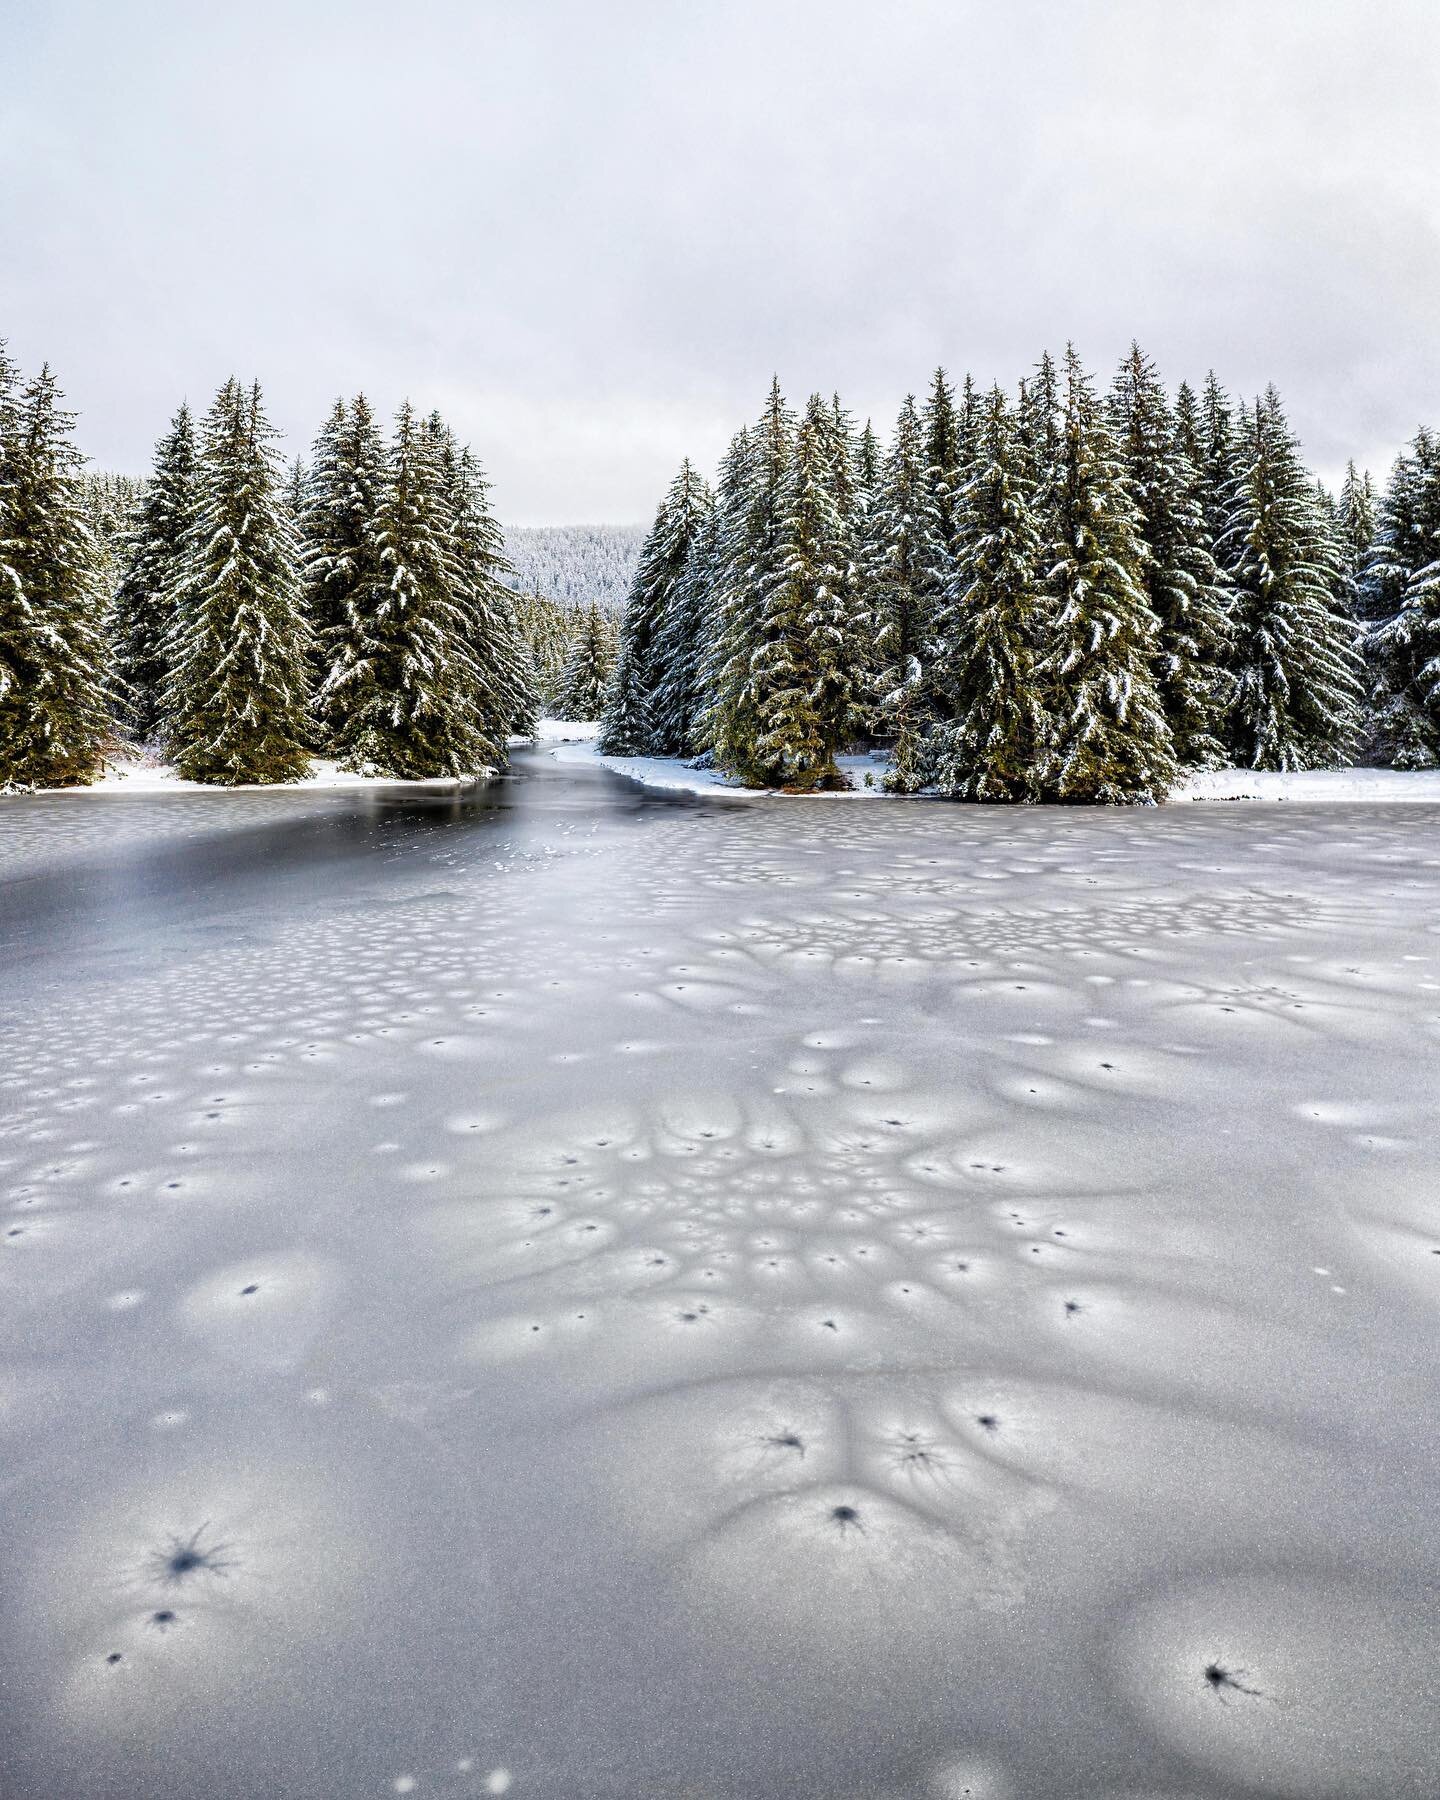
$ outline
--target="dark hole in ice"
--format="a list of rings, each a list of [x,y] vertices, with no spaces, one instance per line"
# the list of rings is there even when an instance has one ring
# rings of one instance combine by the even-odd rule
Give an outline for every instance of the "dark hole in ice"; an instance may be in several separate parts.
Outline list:
[[[241,1293],[244,1296],[251,1296],[258,1292],[258,1284],[252,1283],[242,1288]]]

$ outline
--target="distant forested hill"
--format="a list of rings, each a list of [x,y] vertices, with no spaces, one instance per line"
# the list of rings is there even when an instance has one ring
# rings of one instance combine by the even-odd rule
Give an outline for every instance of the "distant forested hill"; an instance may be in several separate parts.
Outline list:
[[[613,611],[623,608],[646,528],[640,526],[512,527],[505,532],[507,553],[516,570],[515,586],[522,592],[539,592],[546,597],[571,606],[597,604]]]

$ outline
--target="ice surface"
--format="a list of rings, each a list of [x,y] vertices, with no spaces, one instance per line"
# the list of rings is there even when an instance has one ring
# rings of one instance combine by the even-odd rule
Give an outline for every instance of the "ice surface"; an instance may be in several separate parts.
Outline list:
[[[459,792],[83,795],[0,799],[5,1056],[0,1063],[0,1795],[11,1800],[253,1800],[254,1795],[837,1800],[1427,1800],[1437,1792],[1440,1200],[1440,806],[1185,806],[1131,812],[704,802],[521,751],[513,775]]]

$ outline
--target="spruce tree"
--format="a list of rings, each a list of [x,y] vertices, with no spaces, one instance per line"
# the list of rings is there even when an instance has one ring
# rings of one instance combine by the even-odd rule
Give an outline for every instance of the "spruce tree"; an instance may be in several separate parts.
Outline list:
[[[707,484],[686,458],[658,510],[656,519],[642,547],[621,623],[611,690],[602,717],[600,747],[606,754],[631,755],[649,754],[657,747],[651,700],[665,673],[660,660],[660,645],[666,617],[695,541],[714,501]]]
[[[650,715],[653,747],[658,754],[685,757],[700,754],[704,748],[702,728],[706,705],[705,668],[715,627],[714,596],[718,578],[720,520],[713,498],[693,539],[683,570],[673,589],[655,643],[658,668],[661,672],[651,698]]]
[[[718,762],[721,740],[730,729],[731,709],[737,701],[744,657],[748,657],[751,627],[745,582],[752,476],[757,456],[753,429],[745,426],[733,437],[719,465],[715,490],[714,543],[706,571],[706,638],[700,661],[698,686],[700,701],[690,740],[697,755]]]
[[[1144,553],[1139,521],[1113,429],[1072,346],[1063,363],[1063,435],[1054,486],[1051,541],[1044,550],[1052,615],[1046,673],[1055,690],[1055,743],[1044,773],[1045,796],[1063,801],[1127,803],[1161,801],[1177,776],[1173,742],[1153,674],[1159,646],[1158,621],[1147,603],[1143,581]]]
[[[1198,434],[1194,447],[1187,443],[1184,448],[1196,472],[1196,490],[1212,552],[1222,573],[1231,577],[1239,549],[1231,535],[1234,488],[1240,473],[1234,416],[1230,399],[1212,370],[1207,377],[1200,404]]]
[[[101,620],[103,600],[95,547],[85,522],[80,456],[69,439],[73,423],[48,365],[17,395],[16,372],[0,343],[0,790],[89,784],[94,779],[109,726]]]
[[[1398,460],[1380,514],[1378,529],[1366,566],[1366,588],[1376,598],[1378,616],[1368,632],[1365,648],[1371,672],[1372,748],[1379,759],[1402,770],[1440,766],[1440,449],[1427,431],[1420,432],[1410,451]]]
[[[751,695],[755,731],[744,763],[735,769],[748,783],[804,791],[835,782],[834,753],[840,721],[848,714],[847,675],[837,664],[844,637],[836,600],[847,578],[840,547],[842,532],[835,501],[831,441],[822,401],[814,395],[796,431],[782,489],[778,559],[758,592],[758,630],[751,660]]]
[[[1378,507],[1373,481],[1368,470],[1360,473],[1353,460],[1347,462],[1338,502],[1338,526],[1342,559],[1342,572],[1351,611],[1356,618],[1365,618],[1362,584],[1367,558],[1376,536]]]
[[[947,588],[956,547],[957,525],[963,482],[960,424],[953,388],[943,367],[937,367],[922,415],[925,438],[926,472],[933,506],[935,531],[942,557],[950,562],[935,572],[937,589]]]
[[[128,726],[142,741],[152,739],[163,727],[163,699],[168,679],[166,648],[176,617],[177,587],[184,565],[186,540],[197,508],[197,454],[191,410],[182,402],[168,430],[156,445],[152,472],[120,544],[124,569],[114,599],[111,628],[123,711]]]
[[[581,612],[579,625],[563,670],[559,692],[557,716],[566,721],[591,721],[599,718],[605,700],[614,657],[614,639],[606,615],[593,603]]]
[[[867,523],[866,574],[873,597],[877,670],[871,730],[893,743],[893,764],[885,783],[894,792],[914,792],[926,783],[921,740],[927,712],[926,677],[937,585],[945,565],[932,489],[928,480],[924,434],[912,395],[903,403],[881,477],[879,493]]]
[[[1234,445],[1240,471],[1233,488],[1230,524],[1225,542],[1234,569],[1233,650],[1236,690],[1231,729],[1233,755],[1241,765],[1257,769],[1300,770],[1338,765],[1353,745],[1360,722],[1360,667],[1351,629],[1333,610],[1335,571],[1331,539],[1274,388],[1243,414]]]
[[[1160,625],[1156,677],[1178,759],[1184,765],[1203,768],[1223,767],[1230,686],[1224,665],[1229,635],[1228,610],[1222,577],[1211,554],[1196,473],[1179,445],[1174,417],[1154,365],[1134,343],[1112,385],[1109,407],[1142,539],[1142,582],[1147,603]]]
[[[370,594],[378,579],[373,534],[377,509],[386,478],[386,447],[368,399],[360,392],[350,404],[338,398],[316,440],[303,506],[302,525],[306,603],[312,632],[312,666],[323,731],[327,743],[340,723],[326,685],[336,662],[344,659],[344,641],[357,596]]]
[[[534,670],[517,623],[512,593],[506,581],[515,574],[506,556],[503,534],[491,506],[488,480],[469,446],[461,446],[437,413],[426,423],[436,454],[450,548],[456,569],[455,598],[464,622],[464,643],[469,656],[458,665],[463,673],[473,667],[473,684],[468,697],[473,721],[491,746],[490,763],[498,767],[505,762],[509,735],[527,736],[534,732],[538,710]]]
[[[720,614],[713,654],[707,734],[716,762],[751,785],[768,785],[772,771],[760,754],[757,742],[769,728],[765,691],[759,680],[758,665],[768,630],[774,629],[773,598],[783,579],[787,492],[796,424],[775,379],[761,417],[742,443],[733,446],[739,487],[727,499],[726,517],[722,520]]]
[[[345,624],[335,637],[336,652],[322,699],[342,761],[360,772],[403,779],[477,775],[503,756],[495,716],[478,702],[487,685],[476,660],[470,590],[455,545],[453,496],[446,491],[442,436],[417,418],[408,401],[400,408],[387,457],[386,476],[375,510],[369,541],[376,578],[347,599]]]
[[[1033,493],[1014,418],[998,386],[986,401],[973,451],[971,480],[966,485],[956,523],[962,550],[939,624],[935,684],[949,718],[936,735],[935,782],[953,798],[981,801],[1027,801],[1036,799],[1052,736],[1041,675],[1045,618],[1040,590],[1040,543],[1033,512]]]
[[[195,509],[185,538],[182,568],[176,586],[176,612],[164,650],[169,673],[163,703],[167,736],[177,771],[188,779],[222,785],[287,782],[307,773],[309,632],[303,615],[297,549],[272,429],[264,416],[258,382],[246,391],[233,378],[221,389],[204,422],[198,459]]]

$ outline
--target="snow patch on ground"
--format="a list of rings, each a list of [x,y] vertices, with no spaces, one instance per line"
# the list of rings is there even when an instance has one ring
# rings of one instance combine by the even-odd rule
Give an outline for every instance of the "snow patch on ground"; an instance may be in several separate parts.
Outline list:
[[[829,790],[797,797],[779,790],[748,789],[722,772],[711,768],[695,768],[677,758],[608,756],[600,753],[592,740],[597,728],[583,725],[571,726],[543,720],[539,741],[552,744],[551,755],[557,762],[604,767],[654,789],[699,794],[723,793],[746,799],[760,799],[768,796],[839,800],[881,796],[890,758],[881,752],[837,757],[837,763],[850,785],[849,790]]]
[[[141,759],[106,759],[101,777],[88,786],[36,790],[46,794],[144,793],[181,792],[203,793],[318,790],[383,787],[434,789],[452,788],[495,772],[489,769],[478,771],[476,777],[446,777],[404,781],[395,778],[364,776],[341,768],[336,762],[312,758],[309,775],[295,782],[279,784],[240,784],[231,788],[182,779],[172,765]]]
[[[1188,775],[1172,794],[1172,801],[1250,800],[1306,802],[1425,803],[1440,804],[1440,770],[1412,771],[1366,768],[1283,773],[1237,769],[1197,772]]]

